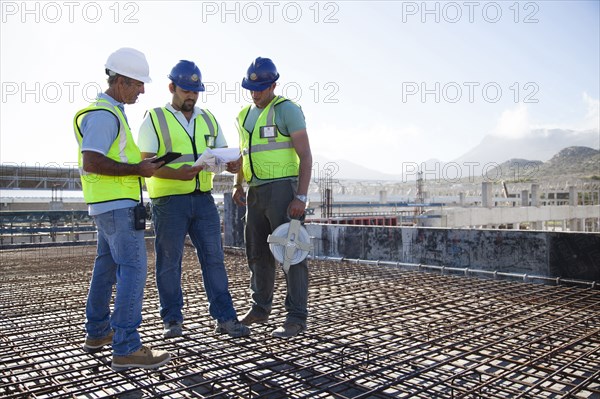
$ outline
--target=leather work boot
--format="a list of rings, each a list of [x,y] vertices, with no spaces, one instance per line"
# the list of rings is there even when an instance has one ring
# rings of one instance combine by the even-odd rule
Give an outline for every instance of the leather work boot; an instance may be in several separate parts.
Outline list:
[[[88,353],[93,353],[97,352],[101,350],[103,346],[112,344],[112,340],[114,333],[111,329],[109,334],[103,337],[99,338],[94,338],[86,337],[85,341],[83,345],[83,350]]]
[[[135,368],[152,369],[157,368],[169,362],[171,357],[168,352],[160,350],[154,350],[143,345],[139,350],[128,355],[122,356],[115,356],[113,355],[111,367],[114,371],[122,371],[131,368]]]
[[[239,320],[243,325],[249,326],[256,323],[265,323],[268,321],[269,317],[268,315],[259,315],[251,309]]]

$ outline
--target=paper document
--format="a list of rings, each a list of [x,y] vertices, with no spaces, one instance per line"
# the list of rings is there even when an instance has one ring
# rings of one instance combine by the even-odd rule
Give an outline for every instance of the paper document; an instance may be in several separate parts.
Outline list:
[[[220,173],[226,170],[226,163],[238,160],[241,156],[239,148],[217,148],[213,149],[207,148],[197,160],[194,164],[194,166],[204,166],[203,170],[216,173]]]

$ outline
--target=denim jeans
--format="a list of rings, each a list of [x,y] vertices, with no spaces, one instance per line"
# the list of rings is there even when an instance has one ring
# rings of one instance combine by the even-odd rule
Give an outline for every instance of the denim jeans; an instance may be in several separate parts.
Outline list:
[[[203,283],[208,302],[208,309],[211,316],[221,323],[237,318],[228,286],[228,278],[224,264],[224,257],[221,238],[220,218],[212,194],[188,194],[163,197],[152,200],[153,219],[156,236],[155,242],[156,258],[156,281],[160,302],[160,314],[163,322],[183,322],[183,295],[181,287],[182,260],[185,238],[188,233],[195,248],[201,268]]]
[[[112,328],[114,332],[112,349],[115,356],[123,356],[136,351],[141,347],[140,337],[137,329],[140,325],[142,320],[142,310],[143,294],[147,273],[147,258],[143,230],[135,230],[133,222],[133,208],[124,208],[107,212],[94,216],[98,231],[97,250],[86,306],[86,330],[89,337],[98,338],[106,336]],[[110,312],[110,304],[112,289],[116,283],[116,291],[112,316]]]
[[[259,315],[269,315],[272,308],[274,286],[276,271],[276,262],[270,250],[267,238],[279,225],[290,221],[287,212],[288,206],[295,196],[294,184],[288,180],[282,180],[250,188],[247,197],[247,209],[245,233],[247,258],[251,273],[252,311]],[[286,276],[287,292],[285,302],[285,307],[287,312],[286,321],[300,324],[306,327],[309,274],[306,259],[301,262],[291,266]]]

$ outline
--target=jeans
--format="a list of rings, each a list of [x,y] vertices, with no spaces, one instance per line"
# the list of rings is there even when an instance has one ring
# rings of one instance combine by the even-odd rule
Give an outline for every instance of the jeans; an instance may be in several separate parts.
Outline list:
[[[245,233],[247,258],[251,273],[252,311],[259,315],[265,316],[271,314],[276,270],[276,262],[270,250],[267,238],[279,225],[290,221],[287,212],[287,208],[295,196],[295,190],[291,181],[287,180],[282,180],[250,188],[247,197],[247,209]],[[306,260],[291,266],[286,276],[287,292],[285,302],[285,306],[287,313],[286,322],[297,323],[306,328],[309,273],[308,272],[308,264]]]
[[[89,337],[98,338],[108,335],[112,327],[114,331],[112,350],[115,356],[123,356],[139,350],[141,346],[140,336],[137,330],[142,320],[142,310],[143,294],[147,273],[147,258],[143,230],[134,230],[133,208],[124,208],[107,212],[94,216],[98,231],[97,250],[86,306],[86,330]],[[113,311],[111,316],[110,309],[110,303],[112,292],[112,288],[116,283],[116,292]]]
[[[197,195],[193,194],[162,197],[152,200],[153,219],[156,236],[155,242],[156,258],[156,281],[160,302],[160,314],[163,322],[183,322],[183,295],[181,287],[182,260],[185,238],[188,233],[194,246],[200,264],[205,291],[209,305],[208,309],[211,316],[221,323],[237,318],[228,286],[228,278],[224,264],[224,257],[221,239],[220,217],[212,195],[207,193]]]

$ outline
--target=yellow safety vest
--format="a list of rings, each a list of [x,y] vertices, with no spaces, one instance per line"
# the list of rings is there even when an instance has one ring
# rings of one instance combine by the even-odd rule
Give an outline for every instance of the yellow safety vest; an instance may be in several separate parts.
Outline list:
[[[273,180],[288,177],[299,176],[299,158],[292,144],[291,138],[281,133],[275,123],[275,105],[289,100],[278,95],[262,110],[251,133],[243,127],[252,105],[247,106],[238,114],[237,127],[239,132],[240,146],[243,157],[243,173],[247,182],[251,182],[253,177],[263,180]]]
[[[119,125],[119,131],[106,156],[116,162],[132,164],[138,164],[141,160],[141,154],[133,138],[127,122],[121,110],[105,99],[100,99],[75,114],[74,121],[74,129],[79,148],[78,162],[84,198],[87,204],[91,204],[126,199],[130,199],[136,201],[140,201],[140,184],[138,176],[114,176],[88,173],[83,170],[83,156],[81,151],[83,136],[81,129],[82,120],[87,113],[102,110],[110,112],[117,117]]]
[[[149,111],[151,119],[159,138],[159,148],[156,156],[161,156],[168,152],[179,152],[183,154],[167,166],[175,169],[183,165],[192,165],[207,148],[214,148],[218,131],[218,126],[215,118],[209,111],[205,110],[195,118],[194,138],[193,140],[173,114],[167,108],[156,108]],[[213,186],[214,173],[202,171],[193,179],[188,181],[155,177],[147,178],[146,183],[150,198],[156,198],[173,195],[189,194],[197,189],[201,191],[211,191]]]

